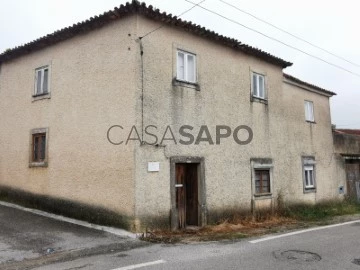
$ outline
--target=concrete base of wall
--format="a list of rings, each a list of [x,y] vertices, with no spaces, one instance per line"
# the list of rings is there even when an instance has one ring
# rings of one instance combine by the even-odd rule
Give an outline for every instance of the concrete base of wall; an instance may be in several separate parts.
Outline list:
[[[105,209],[104,208],[64,199],[57,198],[36,194],[31,193],[18,189],[11,188],[6,186],[0,186],[0,200],[18,204],[29,208],[33,208],[76,219],[87,221],[91,223],[108,226],[112,226],[128,230],[134,230],[134,219],[126,215]]]

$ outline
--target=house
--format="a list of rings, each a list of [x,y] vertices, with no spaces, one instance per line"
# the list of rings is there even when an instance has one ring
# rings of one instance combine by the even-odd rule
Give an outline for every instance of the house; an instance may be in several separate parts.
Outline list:
[[[334,129],[334,151],[337,158],[341,163],[345,171],[346,175],[346,188],[348,197],[357,201],[360,202],[360,130],[352,129]]]
[[[343,198],[344,194],[338,190],[345,186],[344,172],[340,161],[334,158],[329,99],[334,93],[283,73],[283,69],[293,64],[265,52],[150,7],[135,1],[108,12],[0,54],[0,92],[3,97],[0,101],[1,119],[0,194],[20,194],[18,198],[45,198],[43,202],[55,211],[57,202],[70,206],[63,211],[70,212],[80,208],[95,214],[105,211],[123,218],[125,227],[136,231],[148,227],[170,227],[174,229],[190,226],[201,226],[238,211],[254,211],[275,207],[279,200],[291,203],[303,202],[312,203],[326,199]]]

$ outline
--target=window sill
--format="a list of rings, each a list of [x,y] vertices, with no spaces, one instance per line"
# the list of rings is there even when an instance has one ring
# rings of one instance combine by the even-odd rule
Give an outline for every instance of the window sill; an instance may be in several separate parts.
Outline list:
[[[251,96],[251,102],[255,102],[262,103],[267,105],[268,104],[268,100],[267,99],[259,98],[261,97]]]
[[[42,162],[30,162],[29,165],[30,168],[35,167],[48,167],[48,163],[44,161]]]
[[[200,85],[198,83],[185,81],[179,80],[176,78],[174,78],[172,84],[174,85],[172,86],[177,86],[189,88],[194,89],[198,91],[200,91]]]
[[[317,123],[314,121],[306,120],[305,119],[306,123],[315,124]]]
[[[271,199],[272,197],[272,193],[258,193],[254,194],[255,199]]]
[[[32,97],[32,101],[35,101],[43,99],[50,99],[51,97],[50,93],[46,93],[44,94],[33,95]]]
[[[304,189],[304,193],[316,193],[316,188],[315,187],[313,188],[306,188]]]

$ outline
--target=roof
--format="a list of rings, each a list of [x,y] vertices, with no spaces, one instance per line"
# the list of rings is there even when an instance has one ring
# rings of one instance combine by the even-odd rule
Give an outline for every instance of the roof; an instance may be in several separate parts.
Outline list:
[[[335,129],[335,132],[340,134],[355,135],[360,136],[360,130],[358,129]]]
[[[0,63],[37,51],[52,45],[71,38],[80,34],[88,33],[92,30],[99,28],[113,21],[121,19],[132,14],[140,14],[150,19],[179,28],[191,33],[225,45],[233,48],[244,53],[261,59],[272,64],[285,68],[293,64],[259,49],[247,45],[235,39],[223,36],[210,30],[195,24],[189,21],[185,21],[179,18],[153,8],[152,5],[148,6],[144,3],[134,0],[130,3],[128,3],[112,10],[104,13],[98,16],[92,17],[87,20],[62,29],[20,46],[7,50],[0,55]]]
[[[326,95],[332,96],[337,94],[336,93],[325,89],[307,82],[301,80],[288,74],[284,73],[283,74],[284,78],[295,83],[315,90]]]

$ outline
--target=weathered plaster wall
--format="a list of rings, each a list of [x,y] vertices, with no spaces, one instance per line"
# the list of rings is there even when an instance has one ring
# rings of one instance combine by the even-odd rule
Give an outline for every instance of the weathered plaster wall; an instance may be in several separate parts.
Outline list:
[[[195,156],[204,158],[206,206],[209,216],[231,210],[248,210],[255,205],[252,190],[252,176],[251,159],[272,159],[272,200],[259,201],[258,207],[273,204],[280,193],[288,201],[314,202],[321,199],[337,197],[338,185],[343,184],[341,178],[334,179],[334,175],[342,174],[333,166],[336,161],[333,155],[330,114],[328,98],[284,83],[281,68],[178,29],[166,26],[139,40],[138,38],[157,28],[158,24],[139,16],[132,16],[102,28],[1,65],[0,93],[5,97],[0,100],[0,140],[2,154],[0,158],[0,184],[38,194],[58,197],[102,207],[130,216],[137,216],[136,225],[156,226],[169,224],[171,206],[170,185],[170,158],[176,156]],[[173,129],[176,140],[180,140],[178,130],[181,125],[190,125],[194,127],[192,134],[196,137],[201,125],[207,125],[215,143],[215,125],[227,125],[233,129],[240,125],[247,125],[253,130],[254,138],[249,145],[239,145],[231,138],[223,139],[220,145],[181,145],[168,141],[159,146],[141,145],[136,141],[116,146],[107,141],[106,132],[111,125],[122,125],[124,130],[115,129],[111,136],[114,141],[126,140],[132,125],[136,125],[141,136],[141,126],[155,125],[157,129],[150,129],[158,135],[159,143],[168,125]],[[176,73],[176,49],[180,49],[197,54],[197,74],[200,90],[172,84]],[[29,153],[30,129],[49,127],[49,166],[45,168],[29,168]],[[32,102],[34,87],[34,69],[47,64],[51,65],[51,98]],[[312,155],[316,158],[317,192],[304,194],[301,159],[302,155]],[[268,105],[250,100],[250,74],[251,70],[265,75],[268,94]],[[304,115],[304,99],[314,101],[316,124],[306,123]],[[160,162],[160,172],[147,172],[147,164],[152,161]],[[145,135],[144,140],[152,142],[153,138]]]
[[[348,162],[355,162],[360,163],[359,155],[360,157],[360,136],[353,135],[340,133],[335,130],[333,133],[334,150],[337,163],[337,169],[335,172],[339,179],[347,179],[346,164]],[[352,180],[343,186],[345,187],[344,193],[348,195],[352,196],[352,191],[348,190],[353,185]],[[350,187],[349,186],[350,183]]]
[[[107,131],[110,126],[117,124],[130,127],[135,121],[135,101],[136,75],[135,56],[137,44],[134,40],[136,25],[136,17],[128,17],[86,34],[75,37],[42,50],[2,64],[0,78],[0,127],[0,152],[0,185],[7,186],[36,194],[71,200],[105,208],[127,216],[134,216],[134,156],[132,147],[120,148],[109,143],[107,139]],[[29,168],[30,129],[49,127],[48,144],[49,165],[45,168]],[[51,91],[51,98],[31,102],[34,91],[34,81],[35,69],[44,65],[50,65],[51,71],[50,87]],[[118,128],[112,135],[115,141],[119,141],[123,135]]]
[[[321,199],[338,197],[338,185],[343,184],[341,179],[333,179],[332,168],[334,162],[332,144],[331,124],[328,98],[284,83],[281,68],[274,66],[221,45],[173,28],[165,27],[142,39],[144,66],[144,126],[155,125],[157,129],[150,129],[161,138],[168,124],[179,141],[178,129],[180,125],[190,125],[194,127],[193,135],[197,135],[200,125],[208,125],[215,142],[215,125],[228,125],[233,129],[239,125],[247,125],[252,128],[254,135],[253,141],[247,145],[238,145],[230,138],[222,141],[220,145],[209,145],[205,142],[198,145],[180,145],[166,140],[162,146],[146,146],[136,147],[136,213],[138,217],[157,216],[165,219],[169,216],[171,199],[170,194],[170,165],[169,158],[175,156],[199,156],[205,158],[205,175],[207,208],[210,213],[230,209],[250,209],[252,204],[252,182],[250,158],[271,158],[273,162],[273,199],[281,192],[285,200],[295,202],[314,202]],[[196,54],[197,64],[197,75],[200,91],[188,87],[174,86],[172,82],[176,74],[176,49],[181,49]],[[302,162],[302,155],[312,155],[316,158],[317,193],[303,194]],[[265,74],[268,94],[268,104],[250,101],[250,70]],[[304,100],[313,100],[315,108],[315,124],[305,123]],[[143,18],[139,18],[137,35],[141,36],[156,28],[158,24]],[[150,160],[160,162],[160,172],[147,172],[147,164]],[[137,111],[142,110],[140,101],[137,105]],[[145,136],[151,143],[155,140]]]
[[[345,186],[345,178],[339,176],[343,170],[334,154],[334,149],[333,145],[329,102],[328,98],[308,91],[284,82],[282,95],[284,106],[283,116],[279,115],[279,120],[284,122],[283,130],[287,138],[283,144],[283,148],[277,153],[290,161],[287,176],[293,181],[282,181],[282,188],[287,191],[289,199],[313,202],[324,199],[342,198],[338,191],[339,186]],[[296,164],[301,164],[301,156],[314,156],[316,163],[315,168],[317,189],[315,193],[302,193],[303,185],[301,180],[302,167]],[[304,122],[304,100],[309,100],[314,102],[314,108],[315,123]]]
[[[360,155],[360,136],[353,135],[349,134],[345,134],[339,133],[335,131],[333,134],[334,142],[335,152],[339,154],[350,155]]]

